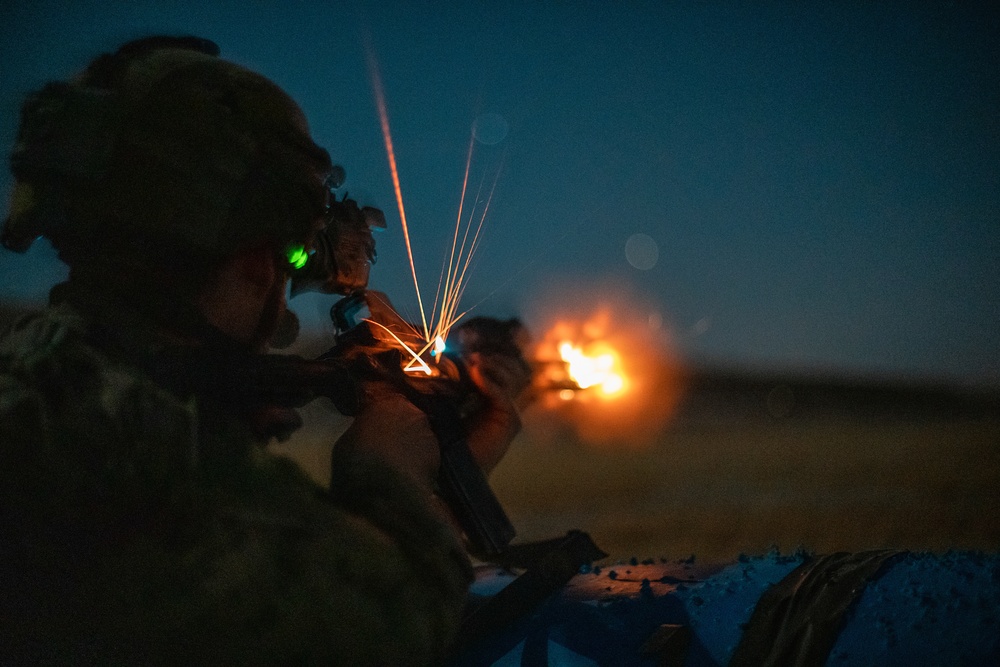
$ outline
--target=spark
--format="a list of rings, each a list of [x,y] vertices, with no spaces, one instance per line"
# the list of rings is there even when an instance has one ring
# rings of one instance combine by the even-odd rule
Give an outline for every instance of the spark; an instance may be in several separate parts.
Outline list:
[[[403,201],[395,156],[390,129],[387,109],[385,101],[384,89],[372,46],[369,42],[366,46],[367,62],[378,111],[383,137],[388,159],[408,257],[420,312],[425,339],[430,338],[430,330],[427,323],[418,282]]]
[[[453,288],[450,294],[446,293],[443,305],[447,302],[448,308],[447,314],[438,325],[445,324],[444,328],[445,332],[461,319],[468,311],[456,315],[458,305],[464,293],[466,276],[479,245],[482,230],[494,195],[499,173],[498,169],[471,242],[466,253],[466,244],[472,227],[473,211],[470,215],[459,251],[458,261],[453,264],[452,271],[454,278],[452,282]],[[482,188],[482,182],[476,197],[478,203]],[[458,225],[457,221],[456,226],[456,238]],[[464,261],[461,257],[465,253]],[[461,271],[457,269],[461,264]]]
[[[474,138],[470,138],[465,167],[457,217],[451,247],[450,255],[446,266],[442,266],[442,277],[444,285],[443,296],[440,292],[441,280],[439,280],[439,295],[435,296],[434,312],[432,310],[432,321],[437,310],[437,297],[441,295],[441,322],[447,321],[448,298],[451,292],[452,268],[454,264],[458,239],[466,196],[474,146]],[[442,333],[439,326],[436,332],[439,337]]]
[[[413,358],[403,370],[413,370],[415,368],[423,372],[427,375],[432,375],[433,371],[429,366],[421,357],[422,352],[418,353],[386,326],[374,320],[365,318],[363,321],[377,326],[384,330],[397,341],[404,350],[410,354]]]
[[[430,318],[427,317],[417,277],[416,266],[405,211],[390,127],[384,89],[373,48],[369,40],[366,44],[366,59],[377,108],[401,223],[405,245],[417,298],[423,337],[427,344],[418,352],[407,346],[407,351],[415,357],[403,370],[411,370],[416,367],[423,371],[426,364],[421,358],[429,349],[433,358],[440,358],[450,331],[472,308],[459,311],[459,304],[464,294],[468,276],[481,241],[484,226],[502,168],[502,163],[498,166],[482,210],[478,210],[483,199],[485,176],[480,180],[474,203],[464,220],[475,144],[475,132],[472,128],[466,157],[459,204],[450,251],[442,265]]]
[[[432,353],[435,357],[439,357],[446,349],[446,344],[444,340],[441,336],[436,336],[434,343],[434,347]]]

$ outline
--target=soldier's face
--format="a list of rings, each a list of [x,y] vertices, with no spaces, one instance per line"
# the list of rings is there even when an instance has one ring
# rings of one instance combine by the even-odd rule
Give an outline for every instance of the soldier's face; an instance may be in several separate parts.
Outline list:
[[[275,271],[275,278],[272,285],[265,298],[257,326],[251,337],[250,344],[256,351],[263,352],[274,335],[287,307],[286,297],[285,299],[287,279],[284,271]]]

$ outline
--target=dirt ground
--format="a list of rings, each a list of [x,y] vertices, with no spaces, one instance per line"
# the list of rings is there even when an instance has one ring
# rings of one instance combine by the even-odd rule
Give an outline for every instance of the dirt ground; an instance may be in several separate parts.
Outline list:
[[[822,553],[886,547],[914,549],[1000,549],[1000,420],[869,423],[855,419],[833,417],[765,423],[677,424],[649,449],[635,452],[603,451],[562,444],[519,443],[493,476],[493,486],[525,539],[555,534],[564,526],[585,528],[606,551],[617,557],[682,557],[692,554],[707,560],[731,560],[741,553],[760,553],[774,546],[787,553],[800,547]]]
[[[882,411],[839,409],[815,409],[783,416],[735,410],[728,399],[721,404],[694,401],[676,417],[653,443],[643,449],[585,447],[569,434],[553,437],[545,414],[528,413],[525,430],[490,480],[523,541],[553,537],[573,528],[585,529],[612,558],[680,558],[695,554],[700,560],[729,561],[741,553],[761,553],[775,547],[786,553],[802,548],[821,553],[885,547],[941,551],[952,549],[1000,550],[1000,416],[994,412],[955,415],[944,411]],[[347,422],[322,405],[308,406],[305,417],[313,426],[274,450],[291,455],[322,483],[328,481],[329,444]]]

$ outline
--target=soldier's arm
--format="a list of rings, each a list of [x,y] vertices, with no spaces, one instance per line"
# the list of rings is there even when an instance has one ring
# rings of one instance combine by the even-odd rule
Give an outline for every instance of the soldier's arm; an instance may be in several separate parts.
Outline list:
[[[248,457],[232,461],[236,473],[229,477],[226,460],[203,463],[209,477],[205,488],[218,499],[205,504],[211,527],[190,551],[191,573],[207,595],[208,617],[220,627],[219,636],[241,637],[236,644],[221,642],[219,658],[244,654],[249,661],[264,654],[267,663],[294,661],[337,664],[430,664],[440,662],[456,628],[472,572],[462,544],[432,493],[432,478],[436,474],[437,446],[424,416],[411,405],[385,396],[374,410],[363,412],[336,445],[329,490],[319,488],[292,462],[251,447]],[[207,638],[205,655],[211,658],[215,639]]]
[[[49,636],[45,628],[60,627],[63,649],[72,651],[78,639],[97,657],[175,658],[218,663],[427,664],[439,659],[455,629],[470,576],[469,564],[457,537],[424,486],[373,456],[347,456],[335,467],[332,493],[317,486],[295,465],[242,440],[240,428],[205,433],[210,415],[192,402],[182,402],[147,381],[62,352],[38,371],[74,357],[77,379],[48,388],[32,372],[0,377],[0,438],[6,515],[18,517],[25,553],[12,555],[26,576],[47,590],[28,587],[5,591],[6,603],[36,609],[40,622],[23,630]],[[393,444],[404,451],[408,444],[403,436]]]
[[[469,562],[452,528],[439,516],[433,502],[419,485],[374,458],[355,457],[335,468],[331,494],[320,491],[291,463],[262,453],[255,467],[267,492],[234,499],[235,505],[219,507],[220,528],[194,550],[203,549],[207,565],[195,569],[210,597],[211,615],[219,623],[221,632],[252,649],[246,657],[265,655],[268,662],[282,663],[292,658],[331,664],[430,664],[440,661],[456,628],[470,577]],[[241,648],[224,642],[220,656],[242,654]]]

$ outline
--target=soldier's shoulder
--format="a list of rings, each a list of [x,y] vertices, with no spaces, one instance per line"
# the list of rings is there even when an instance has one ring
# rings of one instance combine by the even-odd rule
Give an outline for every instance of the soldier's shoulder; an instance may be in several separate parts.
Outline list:
[[[86,325],[82,317],[76,310],[65,304],[59,304],[34,312],[29,312],[18,317],[0,334],[0,368],[14,372],[26,370],[42,359],[63,353],[71,346],[81,344],[86,331]]]
[[[92,343],[88,322],[83,315],[69,304],[61,303],[22,317],[14,322],[0,338],[0,390],[4,395],[0,405],[12,406],[20,402],[17,398],[32,396],[51,407],[56,405],[63,411],[73,412],[83,408],[82,403],[94,403],[88,406],[92,411],[110,415],[122,412],[123,405],[131,410],[136,393],[160,395],[141,369]]]
[[[70,517],[81,498],[99,499],[113,496],[121,507],[167,487],[173,477],[187,469],[195,448],[196,405],[182,401],[154,383],[144,371],[129,360],[92,341],[87,319],[69,306],[57,305],[17,321],[0,340],[0,467],[7,468],[0,475],[0,488],[20,499],[24,508],[46,508]]]

